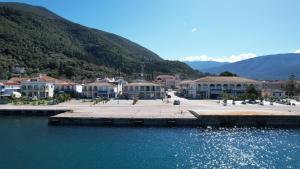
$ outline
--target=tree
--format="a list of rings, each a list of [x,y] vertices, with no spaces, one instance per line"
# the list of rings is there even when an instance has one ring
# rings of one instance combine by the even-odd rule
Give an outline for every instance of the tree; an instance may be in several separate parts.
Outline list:
[[[292,74],[290,74],[286,85],[286,91],[288,96],[294,96],[296,93],[296,87],[295,76],[292,72]]]
[[[234,77],[238,75],[233,73],[232,73],[228,71],[225,71],[221,73],[220,72],[219,76],[234,76]]]
[[[258,92],[253,84],[252,84],[248,86],[245,93],[245,97],[250,100],[255,100],[260,97],[260,93]]]

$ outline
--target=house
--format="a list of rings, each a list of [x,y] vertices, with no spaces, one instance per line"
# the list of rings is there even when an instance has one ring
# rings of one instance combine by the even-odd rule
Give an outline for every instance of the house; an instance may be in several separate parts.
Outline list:
[[[124,86],[123,91],[123,95],[125,98],[134,99],[132,98],[149,99],[160,99],[165,97],[165,94],[163,89],[160,84],[157,84],[149,82],[144,81],[140,81],[140,82],[129,83],[125,85]]]
[[[55,80],[54,87],[55,85],[55,93],[64,93],[71,94],[73,96],[80,96],[82,93],[82,87],[83,89],[82,85],[76,83],[71,81],[65,80]]]
[[[189,98],[195,98],[196,96],[196,85],[195,85],[193,80],[185,80],[181,82],[178,85],[178,87],[177,94],[182,97]]]
[[[54,91],[56,94],[61,93],[67,93],[72,95],[73,96],[77,96],[81,94],[82,92],[82,85],[78,84],[68,80],[64,80],[58,79],[48,76],[45,74],[39,74],[38,76],[33,78],[23,77],[14,77],[9,80],[17,83],[21,83],[26,81],[30,81],[32,79],[39,79],[39,81],[42,81],[47,82],[54,85]]]
[[[281,98],[286,96],[285,91],[286,85],[286,81],[263,81],[262,96],[266,97],[270,97]]]
[[[117,97],[118,92],[118,88],[116,84],[106,82],[102,82],[96,81],[97,82],[88,83],[83,86],[83,96],[86,98],[95,98],[99,97],[104,98],[113,98]]]
[[[127,84],[128,82],[121,77],[117,78],[98,78],[97,77],[96,82],[104,82],[113,84],[117,86],[117,95],[122,95],[123,86]]]
[[[15,93],[20,93],[20,84],[15,82],[9,81],[5,82],[1,82],[0,85],[0,95],[2,96],[9,97],[13,95]]]
[[[261,91],[262,86],[261,82],[254,80],[241,77],[237,77],[217,76],[208,76],[192,81],[185,82],[180,84],[179,94],[189,98],[208,99],[215,99],[223,97],[223,93],[226,93],[233,97],[238,97],[245,93],[246,90],[248,86],[252,85],[259,91]]]
[[[167,90],[168,89],[175,89],[175,88],[180,81],[178,76],[164,75],[160,75],[156,77],[154,81],[155,83],[160,84],[163,88]]]
[[[45,79],[41,78],[35,78],[31,79],[24,81],[21,82],[21,91],[23,96],[30,98],[37,99],[41,99],[52,98],[54,95],[54,83],[52,82],[46,81]]]

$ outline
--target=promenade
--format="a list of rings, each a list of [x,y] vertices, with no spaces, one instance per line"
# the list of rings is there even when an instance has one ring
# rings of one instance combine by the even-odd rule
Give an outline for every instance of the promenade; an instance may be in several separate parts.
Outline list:
[[[134,106],[132,100],[112,100],[106,103],[101,102],[97,104],[90,102],[85,102],[82,100],[74,100],[56,105],[43,106],[21,105],[0,105],[0,113],[4,111],[16,111],[33,110],[38,112],[49,111],[53,111],[58,112],[50,118],[53,121],[61,119],[80,119],[81,121],[85,119],[102,119],[101,123],[105,120],[110,119],[110,121],[117,119],[127,119],[127,121],[134,120],[151,120],[164,119],[169,121],[178,121],[183,120],[185,124],[189,123],[194,124],[196,120],[203,119],[209,117],[222,119],[230,117],[234,117],[240,119],[247,116],[253,118],[258,119],[261,117],[273,117],[277,116],[281,119],[294,117],[300,123],[300,106],[299,101],[296,106],[292,106],[277,104],[271,105],[267,102],[263,105],[253,104],[255,105],[248,104],[244,105],[237,101],[235,105],[232,105],[232,101],[228,101],[228,105],[224,106],[216,100],[189,100],[172,95],[172,98],[168,100],[139,100]],[[175,99],[180,100],[181,104],[179,105],[172,105]],[[121,123],[130,123],[124,121]],[[237,121],[235,119],[229,121]],[[228,122],[228,121],[228,119],[224,121]]]

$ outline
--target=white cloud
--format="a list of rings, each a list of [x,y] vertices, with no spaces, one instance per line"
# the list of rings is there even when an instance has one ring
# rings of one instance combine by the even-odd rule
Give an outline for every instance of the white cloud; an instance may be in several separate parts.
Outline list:
[[[299,49],[294,52],[295,53],[300,53],[300,49]]]
[[[197,31],[197,28],[195,27],[193,28],[192,28],[191,32],[193,33]]]
[[[235,62],[243,60],[252,58],[257,57],[257,55],[252,53],[243,53],[245,54],[233,55],[229,56],[215,57],[211,57],[206,55],[192,56],[188,56],[183,59],[185,61],[209,61],[226,62]]]

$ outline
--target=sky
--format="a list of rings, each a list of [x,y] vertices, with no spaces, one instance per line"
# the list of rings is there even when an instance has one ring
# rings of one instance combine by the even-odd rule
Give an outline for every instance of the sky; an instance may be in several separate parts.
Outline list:
[[[42,6],[71,21],[90,27],[113,33],[129,39],[151,50],[159,55],[163,58],[168,60],[193,61],[197,60],[206,61],[235,62],[241,60],[263,55],[283,53],[300,53],[300,0],[188,0],[87,0],[83,1],[75,0],[13,0],[15,1]]]

